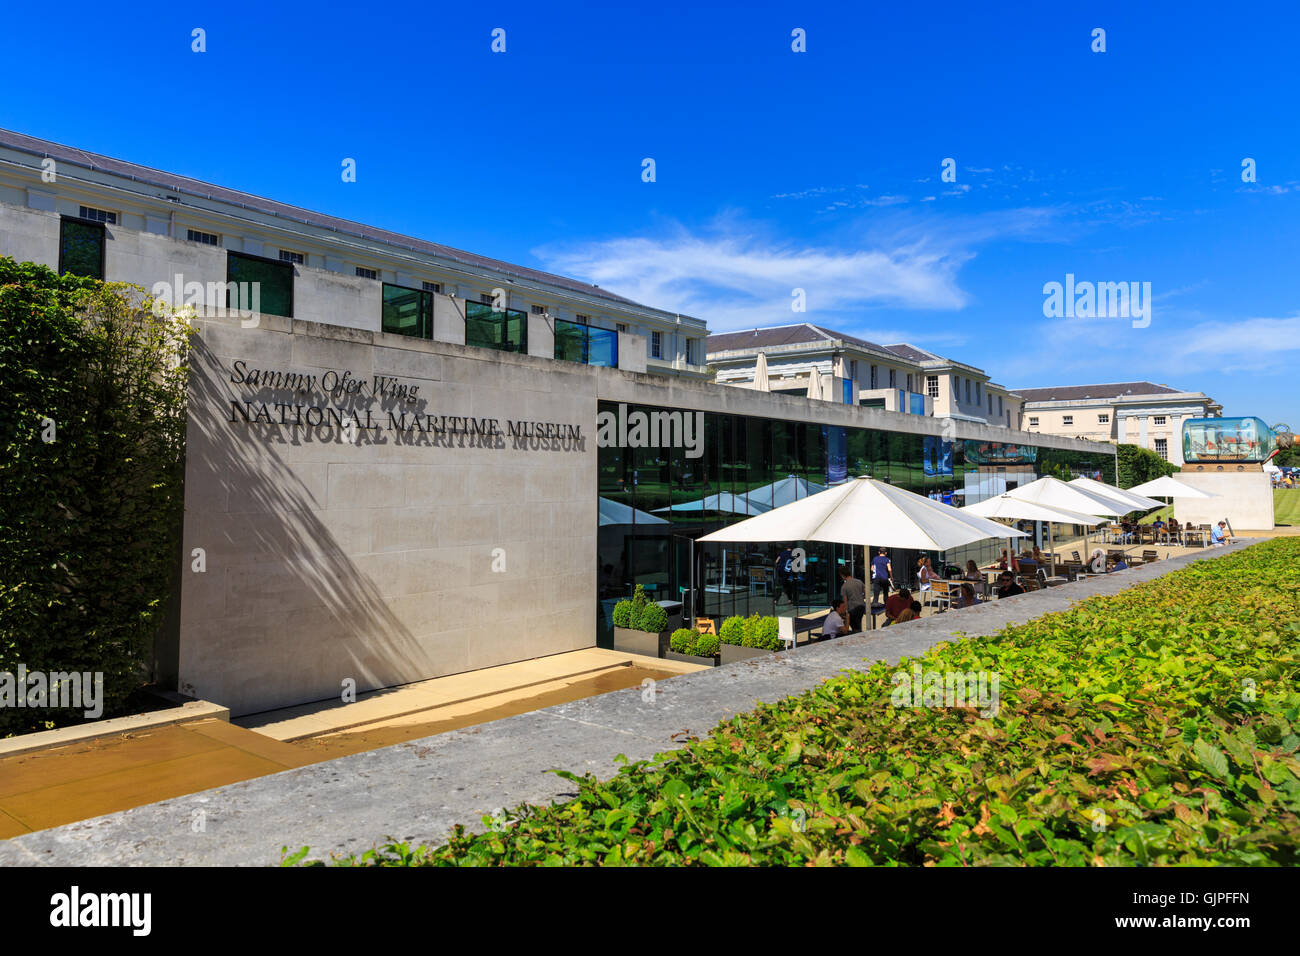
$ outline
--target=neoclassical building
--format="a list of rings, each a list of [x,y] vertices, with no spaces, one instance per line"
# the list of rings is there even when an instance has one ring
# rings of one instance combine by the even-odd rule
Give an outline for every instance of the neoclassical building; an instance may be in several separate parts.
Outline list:
[[[1176,464],[1182,465],[1181,425],[1188,418],[1220,417],[1224,408],[1204,393],[1181,390],[1164,384],[1139,381],[1132,382],[1016,389],[1024,401],[1019,427],[1027,432],[1139,445]]]

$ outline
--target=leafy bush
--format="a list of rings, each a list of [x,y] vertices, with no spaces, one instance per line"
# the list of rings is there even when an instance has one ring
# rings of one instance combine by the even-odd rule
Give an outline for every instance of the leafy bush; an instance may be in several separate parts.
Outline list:
[[[1117,460],[1118,482],[1120,488],[1129,488],[1163,476],[1172,475],[1179,471],[1178,466],[1162,458],[1153,451],[1136,445],[1120,444],[1117,449]],[[1181,436],[1176,436],[1175,440],[1181,441]]]
[[[689,628],[679,628],[672,633],[669,643],[671,649],[676,653],[689,655],[695,653],[696,632]]]
[[[754,613],[745,623],[744,646],[759,649],[775,650],[779,645],[779,622],[775,616],[761,616]]]
[[[727,618],[719,629],[719,635],[721,643],[737,646],[743,646],[746,631],[744,618],[738,615]]]
[[[642,584],[637,584],[634,590],[634,594],[631,602],[632,608],[628,618],[629,624],[626,626],[632,629],[641,629],[641,616],[648,603],[648,599]]]
[[[717,655],[719,651],[720,643],[718,636],[710,634],[701,634],[696,641],[694,649],[692,653],[697,656],[704,657],[713,657]]]
[[[359,861],[400,865],[584,864],[971,865],[1300,865],[1300,627],[1295,604],[1300,585],[1300,538],[1279,538],[1215,559],[1201,561],[1114,596],[1098,597],[986,638],[941,643],[918,659],[846,673],[797,696],[738,715],[681,749],[625,765],[610,781],[560,771],[580,792],[568,803],[511,810],[509,830],[474,835],[458,828],[447,845],[435,848],[390,844]],[[939,673],[984,671],[999,675],[999,709],[988,719],[969,707],[893,706],[894,676],[916,667]]]
[[[185,433],[188,323],[150,312],[151,301],[136,287],[55,274],[46,267],[0,257],[0,419],[5,449],[0,459],[0,672],[15,672],[20,662],[33,672],[103,672],[104,718],[123,712],[128,696],[148,679],[152,647],[178,567]],[[82,721],[84,708],[36,709],[5,707],[0,708],[0,736]]]
[[[647,632],[656,633],[666,630],[668,626],[668,613],[663,607],[657,604],[647,603],[644,607],[638,619],[637,629]]]
[[[634,607],[632,600],[621,600],[615,606],[612,617],[614,626],[624,628],[628,628],[632,627],[631,620]]]

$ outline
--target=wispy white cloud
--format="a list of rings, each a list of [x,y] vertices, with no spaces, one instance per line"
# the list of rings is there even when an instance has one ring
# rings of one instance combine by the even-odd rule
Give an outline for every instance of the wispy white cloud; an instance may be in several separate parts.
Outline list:
[[[900,210],[886,225],[875,224],[847,243],[814,245],[773,236],[765,226],[732,215],[720,217],[704,229],[692,230],[674,222],[659,235],[545,246],[533,252],[550,270],[579,277],[642,303],[707,319],[710,328],[719,331],[808,320],[827,322],[876,308],[960,310],[970,299],[957,280],[959,271],[984,242],[1030,231],[1050,219],[1050,210],[1019,210],[980,217],[949,218],[905,216]],[[807,312],[792,312],[793,289],[805,289]]]

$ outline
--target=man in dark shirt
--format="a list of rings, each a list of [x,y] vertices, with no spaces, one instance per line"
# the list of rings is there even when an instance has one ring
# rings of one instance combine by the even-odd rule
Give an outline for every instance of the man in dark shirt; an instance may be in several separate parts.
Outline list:
[[[840,576],[842,581],[841,596],[846,602],[851,630],[855,632],[860,631],[866,609],[865,602],[865,586],[862,581],[853,577],[847,569],[840,569]]]
[[[1015,582],[1014,577],[1009,573],[1005,572],[999,575],[997,592],[1000,599],[1025,593],[1024,588]]]
[[[906,588],[902,588],[894,595],[888,598],[885,603],[886,625],[896,622],[899,616],[904,610],[909,608],[912,602],[912,598],[910,590]]]
[[[892,567],[885,548],[880,548],[876,557],[871,560],[872,576],[872,603],[884,603],[889,594],[889,589],[892,577]]]

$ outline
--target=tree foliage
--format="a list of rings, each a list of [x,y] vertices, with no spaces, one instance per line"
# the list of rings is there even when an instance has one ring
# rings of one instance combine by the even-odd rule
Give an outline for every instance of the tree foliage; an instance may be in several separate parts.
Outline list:
[[[176,567],[182,505],[188,324],[175,316],[155,315],[141,288],[52,273],[47,267],[0,257],[0,422],[5,450],[0,466],[0,672],[33,671],[103,673],[104,716],[112,716],[143,680]],[[0,735],[83,720],[81,709],[2,708]]]
[[[1125,489],[1165,476],[1178,473],[1178,466],[1163,459],[1153,451],[1136,445],[1119,444],[1117,456],[1119,487]]]

